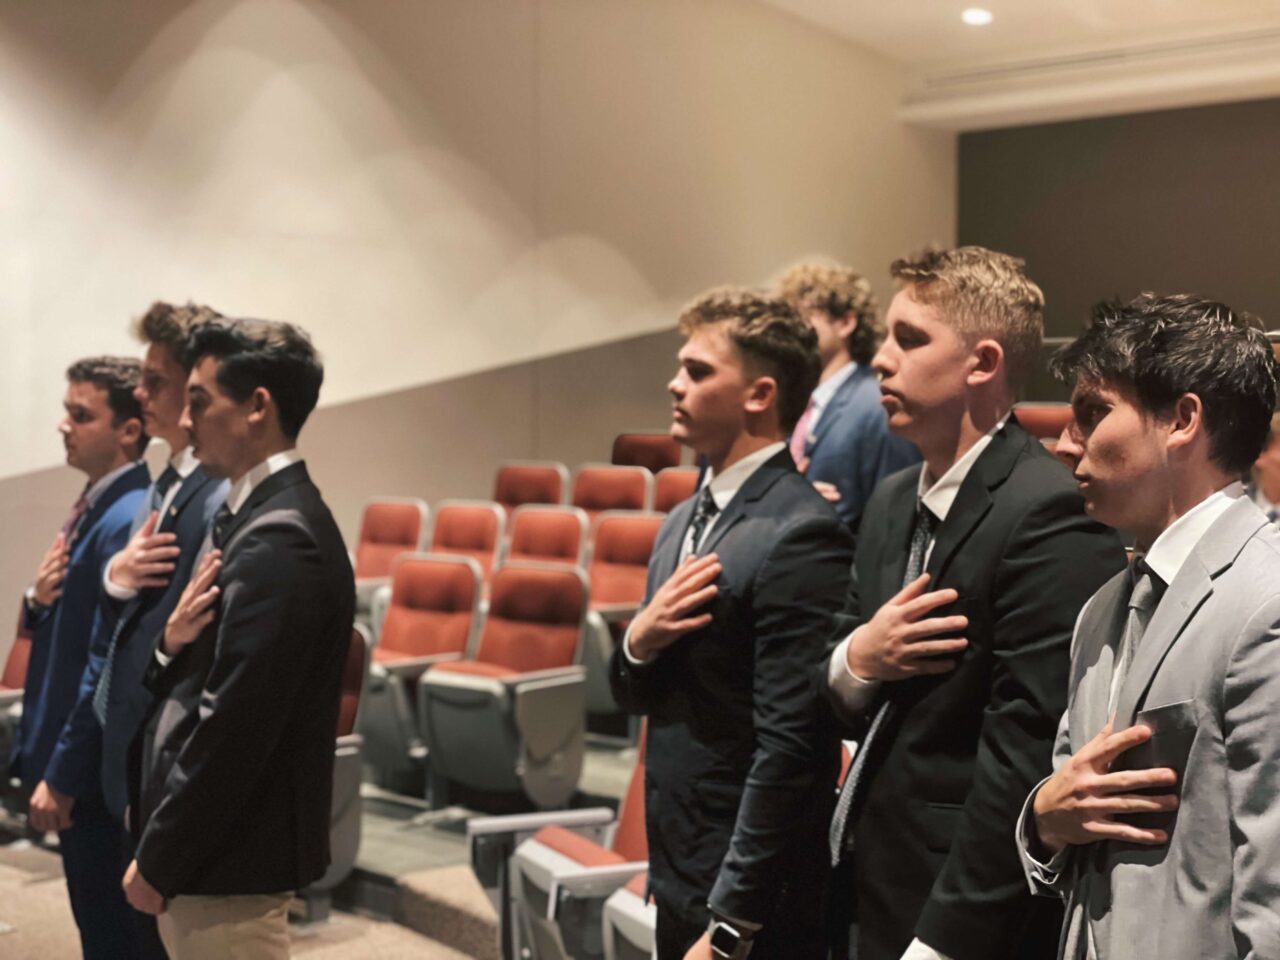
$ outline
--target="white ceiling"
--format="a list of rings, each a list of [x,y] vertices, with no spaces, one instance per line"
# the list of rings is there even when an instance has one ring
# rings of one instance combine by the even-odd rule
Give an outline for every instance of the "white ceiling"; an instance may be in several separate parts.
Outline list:
[[[1280,96],[1280,0],[906,0],[762,0],[772,6],[905,64],[912,79],[898,109],[903,122],[958,130],[979,129],[1249,99]],[[975,28],[962,23],[961,13],[967,6],[982,6],[995,15],[992,24]]]
[[[907,64],[922,67],[943,63],[1018,60],[1069,50],[1075,53],[1164,39],[1222,35],[1280,25],[1280,0],[1016,0],[763,0],[769,4]],[[961,21],[960,12],[968,6],[985,7],[995,15],[989,26],[971,28]]]

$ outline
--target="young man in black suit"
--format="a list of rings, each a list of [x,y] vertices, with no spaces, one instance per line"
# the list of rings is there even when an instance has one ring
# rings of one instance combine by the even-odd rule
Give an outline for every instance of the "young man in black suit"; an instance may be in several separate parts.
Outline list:
[[[1087,518],[1071,474],[1018,425],[1011,405],[1041,349],[1043,296],[1014,258],[975,246],[893,263],[900,289],[887,312],[888,338],[873,360],[891,430],[919,446],[925,463],[886,478],[868,504],[859,539],[851,615],[828,665],[827,682],[860,745],[833,818],[830,856],[842,864],[834,897],[838,956],[852,907],[858,960],[974,960],[1055,957],[1060,916],[1030,895],[1011,839],[1023,797],[1049,772],[1052,745],[1066,697],[1070,637],[1076,617],[1088,597],[1126,562],[1117,535]]]
[[[824,957],[825,838],[838,760],[836,741],[812,669],[822,658],[848,587],[852,539],[830,506],[798,473],[785,443],[818,377],[816,335],[783,300],[729,288],[706,294],[683,312],[679,326],[687,338],[670,389],[674,402],[672,436],[708,459],[707,479],[697,495],[671,511],[660,532],[650,561],[646,602],[610,665],[613,690],[623,708],[649,717],[645,796],[652,892],[658,908],[658,960],[753,956],[797,960]]]
[[[127,546],[108,561],[102,582],[114,623],[109,651],[94,690],[93,709],[101,728],[101,776],[107,808],[120,826],[122,836],[128,837],[125,815],[128,804],[128,758],[130,746],[152,700],[142,679],[153,657],[155,643],[188,580],[214,514],[226,497],[227,483],[209,475],[196,459],[181,422],[189,371],[186,347],[192,328],[219,315],[213,310],[192,304],[178,307],[157,301],[136,321],[135,332],[146,346],[139,385],[134,391],[147,433],[166,442],[170,453],[169,463],[146,491]],[[153,917],[134,912],[140,930],[141,956],[165,958]],[[133,857],[131,837],[122,853],[121,874]]]
[[[340,534],[295,448],[299,431],[317,401],[324,370],[309,340],[299,328],[278,322],[214,320],[192,335],[186,417],[195,453],[209,473],[232,481],[226,502],[214,519],[207,552],[168,620],[149,682],[157,697],[140,739],[140,785],[135,801],[139,846],[123,882],[135,908],[158,916],[161,936],[175,960],[232,956],[252,948],[254,957],[288,957],[287,905],[292,893],[320,877],[328,864],[330,800],[341,670],[353,626],[354,578]]]

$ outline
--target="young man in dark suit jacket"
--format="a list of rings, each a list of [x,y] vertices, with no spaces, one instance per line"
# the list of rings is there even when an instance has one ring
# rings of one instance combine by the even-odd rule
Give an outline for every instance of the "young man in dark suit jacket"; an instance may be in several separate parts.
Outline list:
[[[1070,635],[1083,602],[1126,562],[1117,535],[1087,518],[1070,473],[1020,427],[1010,408],[1041,346],[1043,296],[1016,259],[977,247],[965,247],[893,264],[900,288],[887,314],[888,337],[873,361],[891,429],[918,444],[925,464],[888,477],[871,498],[860,533],[851,614],[828,666],[828,684],[860,744],[833,819],[830,855],[843,863],[836,906],[855,915],[858,960],[992,960],[1054,957],[1060,918],[1030,897],[1011,838],[1023,796],[1048,773],[1053,739],[1065,700]]]
[[[679,323],[688,340],[679,353],[680,368],[668,388],[674,399],[672,435],[708,459],[708,478],[697,495],[673,510],[660,530],[650,562],[646,603],[610,664],[613,691],[624,709],[649,716],[645,793],[651,889],[658,908],[657,935],[659,960],[741,957],[806,959],[825,957],[823,930],[826,873],[822,854],[839,756],[825,703],[813,676],[847,589],[852,553],[850,536],[826,501],[796,471],[785,442],[818,375],[814,333],[784,301],[740,290],[717,290],[687,307]]]
[[[832,501],[841,520],[856,534],[868,499],[878,483],[890,474],[920,461],[920,453],[914,445],[891,432],[881,403],[877,377],[870,364],[884,331],[877,320],[875,300],[867,279],[848,267],[798,263],[784,275],[779,292],[816,331],[822,369],[818,384],[791,436],[790,447],[798,469]]]
[[[32,789],[28,820],[37,830],[57,830],[68,890],[85,958],[132,958],[139,952],[132,912],[118,890],[124,834],[104,806],[100,773],[101,732],[91,706],[100,663],[107,654],[113,624],[100,605],[103,568],[124,543],[150,477],[140,458],[147,441],[134,391],[140,371],[136,360],[100,356],[73,364],[67,371],[66,413],[60,424],[69,465],[85,473],[88,482],[69,519],[46,554],[25,600],[24,619],[34,638],[23,697],[23,710],[10,771]]]
[[[171,455],[168,464],[147,491],[134,522],[129,543],[108,562],[102,583],[115,627],[93,698],[94,711],[102,728],[101,776],[106,805],[126,836],[125,816],[128,803],[128,758],[130,746],[152,699],[142,680],[154,654],[154,645],[193,570],[195,557],[226,494],[227,482],[209,476],[196,459],[181,423],[189,369],[186,350],[191,328],[219,315],[208,308],[189,304],[180,308],[158,301],[136,322],[136,333],[147,346],[136,394],[147,433],[166,442]],[[142,956],[165,958],[153,917],[133,911],[140,929]],[[121,876],[133,856],[132,841],[122,848]]]
[[[288,957],[287,905],[292,893],[321,877],[329,861],[329,817],[340,678],[353,620],[354,576],[338,529],[296,450],[297,435],[317,401],[324,370],[309,340],[297,326],[271,322],[215,320],[202,325],[192,334],[186,424],[197,456],[209,473],[232,481],[225,504],[214,518],[209,547],[167,623],[149,682],[157,698],[140,736],[136,823],[140,835],[136,858],[125,875],[125,890],[135,908],[156,915],[165,946],[176,960],[228,956],[251,942],[258,956]]]

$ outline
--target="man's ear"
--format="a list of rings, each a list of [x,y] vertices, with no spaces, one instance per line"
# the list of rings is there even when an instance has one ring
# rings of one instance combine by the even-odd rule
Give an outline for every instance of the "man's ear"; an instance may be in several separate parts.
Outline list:
[[[842,341],[847,341],[848,339],[858,327],[858,319],[855,311],[851,310],[844,317],[838,318],[832,317],[831,322],[832,328]]]
[[[1185,393],[1175,401],[1171,418],[1171,427],[1167,442],[1168,447],[1171,451],[1183,448],[1192,443],[1204,430],[1204,411],[1201,399],[1195,393]]]
[[[989,383],[1004,371],[1004,352],[1002,346],[994,339],[981,339],[973,347],[970,356],[971,369],[966,379],[967,385],[974,386]]]
[[[776,380],[772,377],[762,376],[755,379],[749,387],[745,408],[749,413],[760,414],[768,410],[771,405],[776,408],[778,391]]]
[[[269,410],[275,404],[268,389],[260,386],[254,390],[248,401],[249,405],[248,423],[253,424],[259,424],[265,422]]]
[[[117,428],[119,438],[122,446],[131,447],[138,447],[143,433],[143,424],[140,418],[131,417],[123,421]]]

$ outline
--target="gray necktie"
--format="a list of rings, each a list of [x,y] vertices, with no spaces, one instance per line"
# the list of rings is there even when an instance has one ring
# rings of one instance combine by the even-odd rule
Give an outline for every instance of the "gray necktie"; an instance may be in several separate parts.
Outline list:
[[[703,488],[695,505],[694,512],[689,527],[689,533],[682,552],[681,560],[697,552],[708,527],[712,520],[718,513],[719,509],[713,497],[709,486]]]
[[[865,768],[871,745],[883,727],[893,716],[895,704],[887,698],[881,702],[861,743],[843,784],[829,831],[829,844],[833,867],[837,866],[851,847],[847,833],[849,818]],[[938,525],[937,519],[923,503],[919,501],[903,581],[903,587],[916,580],[923,571],[929,544]]]
[[[1130,596],[1125,631],[1116,654],[1108,707],[1109,714],[1115,709],[1119,696],[1139,645],[1163,591],[1163,583],[1142,558],[1138,557],[1134,561],[1133,567],[1134,585]]]

